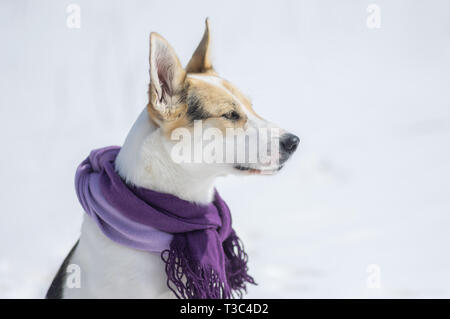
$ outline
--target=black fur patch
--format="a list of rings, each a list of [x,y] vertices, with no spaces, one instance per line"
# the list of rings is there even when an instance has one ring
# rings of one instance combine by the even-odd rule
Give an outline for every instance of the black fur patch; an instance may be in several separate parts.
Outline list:
[[[194,96],[189,96],[187,99],[188,108],[187,113],[188,119],[192,122],[196,120],[203,120],[208,118],[212,116],[206,111],[205,111],[198,97]]]
[[[67,256],[64,260],[49,288],[46,295],[46,299],[62,299],[63,297],[63,290],[65,282],[66,275],[67,273],[66,271],[67,267],[70,263],[71,258],[79,242],[79,240],[78,240],[73,247]]]

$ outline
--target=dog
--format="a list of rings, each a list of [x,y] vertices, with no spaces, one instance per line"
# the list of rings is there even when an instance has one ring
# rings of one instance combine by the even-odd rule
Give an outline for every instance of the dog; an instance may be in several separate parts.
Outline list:
[[[231,174],[244,175],[270,175],[279,171],[294,152],[299,144],[299,138],[264,119],[254,111],[250,100],[232,83],[220,77],[214,69],[210,57],[210,31],[208,18],[203,36],[187,66],[183,68],[173,48],[163,37],[156,33],[150,34],[150,69],[149,102],[136,121],[128,135],[115,161],[115,169],[122,179],[128,184],[172,195],[191,202],[202,204],[210,203],[213,199],[214,191],[214,183],[217,177]],[[129,248],[112,241],[104,235],[90,217],[85,214],[79,239],[62,264],[47,293],[46,298],[173,298],[174,294],[167,288],[167,279],[164,273],[164,265],[160,255]],[[235,156],[230,156],[231,161],[223,163],[207,163],[203,161],[194,163],[176,162],[171,154],[171,150],[177,141],[173,141],[173,133],[179,128],[193,132],[196,121],[200,121],[205,128],[212,128],[224,132],[230,129],[237,130],[231,138],[241,134],[253,134],[264,129],[277,129],[277,133],[262,139],[263,143],[277,146],[277,152],[271,156],[272,161],[264,163],[236,162]],[[78,265],[83,283],[78,287],[72,288],[67,285],[68,269],[69,265]],[[197,139],[193,138],[192,143],[198,143]]]

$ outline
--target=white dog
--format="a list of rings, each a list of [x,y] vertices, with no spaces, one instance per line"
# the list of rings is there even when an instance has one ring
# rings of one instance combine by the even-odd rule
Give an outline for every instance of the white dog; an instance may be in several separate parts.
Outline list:
[[[149,102],[133,126],[115,162],[116,172],[128,183],[140,187],[174,195],[188,201],[204,204],[212,201],[214,193],[214,184],[216,177],[231,174],[271,174],[280,170],[284,163],[296,149],[300,138],[281,129],[266,140],[268,144],[279,146],[279,151],[275,154],[276,160],[269,163],[179,163],[173,160],[171,150],[176,142],[171,137],[175,130],[181,128],[194,132],[194,121],[201,120],[205,128],[215,128],[223,132],[230,128],[236,129],[237,134],[247,134],[252,131],[277,127],[256,114],[249,99],[232,84],[218,76],[214,70],[210,58],[210,33],[207,19],[204,36],[187,66],[183,68],[173,49],[166,40],[156,33],[150,35],[150,75]],[[160,255],[129,248],[112,241],[102,233],[98,226],[89,216],[85,215],[79,240],[64,261],[47,294],[47,298],[166,298],[174,296],[167,286],[164,265]],[[76,264],[81,268],[82,284],[80,288],[70,289],[65,285],[66,269],[69,264]]]

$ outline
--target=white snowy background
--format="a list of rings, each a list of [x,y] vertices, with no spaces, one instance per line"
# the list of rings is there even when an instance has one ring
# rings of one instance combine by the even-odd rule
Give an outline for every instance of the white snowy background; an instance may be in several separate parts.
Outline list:
[[[1,0],[0,5],[0,204],[0,298],[42,298],[56,270],[79,235],[82,212],[74,191],[73,180],[76,167],[93,148],[121,143],[147,99],[149,33],[156,30],[172,43],[183,63],[187,62],[202,35],[205,17],[211,17],[215,67],[222,76],[232,81],[251,97],[258,113],[302,137],[301,147],[283,171],[275,177],[229,177],[218,182],[218,187],[233,211],[235,227],[245,242],[250,258],[250,269],[260,285],[249,288],[248,297],[275,298],[411,298],[450,297],[450,4],[448,0],[379,0],[191,1],[45,1]],[[371,29],[366,26],[367,8],[372,2],[381,7],[381,29]],[[73,2],[81,7],[81,29],[68,28],[66,8]],[[379,288],[369,288],[374,276],[379,279]]]

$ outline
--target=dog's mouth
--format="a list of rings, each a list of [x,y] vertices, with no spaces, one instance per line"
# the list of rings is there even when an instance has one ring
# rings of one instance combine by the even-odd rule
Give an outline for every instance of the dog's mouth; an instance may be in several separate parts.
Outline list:
[[[274,174],[279,171],[283,168],[283,165],[279,165],[278,167],[274,168],[264,168],[258,169],[260,168],[255,168],[247,166],[239,165],[235,165],[234,168],[240,171],[245,172],[249,174],[256,174],[254,175],[263,174],[268,174],[266,175]]]

